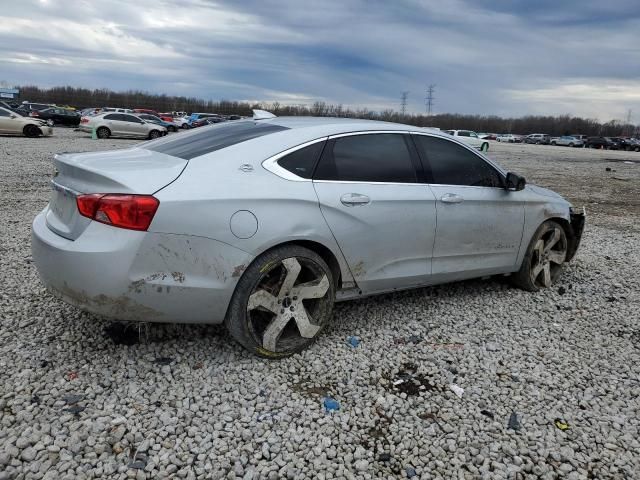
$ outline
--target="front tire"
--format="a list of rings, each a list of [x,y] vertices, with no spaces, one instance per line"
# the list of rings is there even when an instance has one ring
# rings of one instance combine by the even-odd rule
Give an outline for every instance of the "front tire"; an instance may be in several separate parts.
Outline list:
[[[556,222],[551,220],[542,224],[537,230],[533,236],[526,253],[520,270],[512,276],[513,283],[522,289],[535,292],[544,288],[548,288],[560,277],[567,253],[568,245],[566,234],[562,226]]]
[[[230,303],[225,323],[227,330],[234,339],[252,353],[267,358],[284,358],[309,347],[330,322],[335,298],[335,284],[331,270],[323,259],[313,251],[296,245],[285,245],[262,254],[247,268],[239,281]]]
[[[148,138],[151,139],[155,139],[159,137],[160,137],[160,131],[156,130],[153,130],[149,132],[149,134]]]
[[[23,129],[23,133],[26,137],[30,137],[32,138],[40,136],[42,132],[41,131],[37,126],[29,124],[30,125],[26,125]]]

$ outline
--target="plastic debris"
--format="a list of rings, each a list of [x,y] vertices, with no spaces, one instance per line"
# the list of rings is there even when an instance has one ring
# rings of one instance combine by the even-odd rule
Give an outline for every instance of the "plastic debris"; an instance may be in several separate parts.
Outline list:
[[[142,470],[146,467],[147,463],[147,458],[145,454],[140,453],[135,455],[135,459],[134,459],[128,464],[128,468],[133,469],[137,469]]]
[[[388,453],[381,453],[378,457],[378,461],[385,462],[387,462],[391,460],[391,455]]]
[[[77,416],[80,413],[85,410],[86,407],[75,404],[71,406],[63,409],[63,411],[65,411],[73,414]]]
[[[68,405],[70,405],[75,404],[82,400],[84,397],[80,395],[74,394],[68,394],[64,396],[63,395],[62,400]]]
[[[161,365],[170,365],[174,360],[173,358],[167,357],[157,357],[156,359],[155,357],[154,363]]]
[[[409,466],[405,468],[405,472],[408,478],[412,478],[416,476],[417,474],[415,468]]]
[[[78,373],[74,371],[70,371],[72,372],[68,372],[67,375],[69,380],[74,380],[78,378]]]
[[[459,398],[463,398],[462,397],[464,393],[464,389],[463,388],[459,386],[454,384],[450,384],[449,386],[450,390],[454,392]]]
[[[487,416],[487,417],[492,419],[494,418],[494,414],[491,412],[487,410],[482,410],[479,412],[483,415]]]
[[[564,286],[560,286],[558,289],[558,294],[560,295],[564,295],[566,292],[566,288]]]
[[[359,337],[353,336],[349,336],[347,339],[347,343],[352,347],[354,348],[358,347],[361,341]]]
[[[407,342],[411,343],[416,344],[420,343],[423,339],[421,336],[417,335],[410,335],[407,340]]]
[[[518,416],[516,412],[512,412],[508,423],[508,429],[511,429],[515,431],[519,431],[521,427],[521,425]]]
[[[569,424],[565,421],[561,419],[558,418],[554,420],[554,425],[559,429],[563,431],[565,431],[569,429],[570,428]]]
[[[330,397],[324,397],[323,400],[323,405],[326,411],[328,412],[332,411],[336,411],[340,409],[340,405],[338,401]]]

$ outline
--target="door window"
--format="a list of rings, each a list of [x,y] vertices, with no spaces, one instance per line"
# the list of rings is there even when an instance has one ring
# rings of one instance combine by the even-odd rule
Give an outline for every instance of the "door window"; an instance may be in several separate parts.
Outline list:
[[[120,115],[116,114],[107,114],[109,115],[105,115],[104,118],[106,120],[120,120]]]
[[[132,115],[121,114],[120,117],[121,117],[120,120],[123,121],[134,123],[142,124],[144,122],[143,121],[136,117]]]
[[[322,152],[325,143],[324,141],[320,141],[313,144],[295,151],[285,156],[278,160],[279,165],[297,176],[307,179],[311,178],[317,161]]]
[[[503,187],[503,180],[501,174],[494,168],[480,157],[471,151],[447,139],[421,135],[414,135],[416,144],[422,156],[427,162],[431,170],[432,184],[492,187]]]
[[[404,136],[400,134],[365,134],[337,138],[327,146],[314,175],[314,179],[357,182],[379,182],[416,183],[416,174]]]
[[[2,109],[0,109],[0,117],[9,117],[10,115],[11,114],[7,111]]]

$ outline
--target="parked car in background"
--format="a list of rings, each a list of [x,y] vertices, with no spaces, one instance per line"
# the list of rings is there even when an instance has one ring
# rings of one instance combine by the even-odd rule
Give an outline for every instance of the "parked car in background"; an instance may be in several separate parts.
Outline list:
[[[193,123],[201,119],[206,118],[220,118],[222,117],[218,114],[210,113],[192,113],[189,117],[189,125],[193,127]]]
[[[105,139],[111,137],[122,137],[133,138],[154,139],[166,134],[167,130],[165,127],[152,123],[146,121],[132,114],[125,114],[113,112],[109,112],[81,118],[80,130],[91,133],[94,129],[98,138]]]
[[[582,141],[584,145],[589,137],[587,135],[579,134],[570,134],[570,136],[571,136]]]
[[[11,111],[15,113],[21,114],[20,113],[17,109],[18,109],[18,105],[13,103],[11,104],[7,102],[4,101],[0,101],[0,107]]]
[[[160,114],[154,110],[150,109],[138,108],[134,108],[133,111],[134,113],[141,114],[149,114],[158,117],[160,116]]]
[[[614,142],[619,150],[624,150],[626,151],[631,150],[631,144],[630,139],[622,137],[610,137],[611,141]]]
[[[479,138],[477,133],[469,130],[445,130],[444,132],[455,137],[459,140],[463,142],[472,147],[481,151],[488,151],[489,147],[488,141]]]
[[[550,140],[551,145],[565,146],[574,147],[583,147],[583,141],[572,136],[562,136],[560,137],[555,137]]]
[[[640,139],[636,138],[632,138],[630,139],[629,140],[629,150],[634,150],[632,151],[639,152],[640,150]]]
[[[595,136],[593,137],[588,137],[587,141],[585,145],[588,148],[611,149],[615,149],[616,145],[610,138],[606,137]]]
[[[33,220],[31,254],[43,283],[57,296],[80,309],[122,321],[206,323],[224,323],[231,336],[252,353],[270,358],[284,358],[308,347],[331,324],[334,301],[490,275],[510,275],[515,285],[532,292],[551,287],[561,277],[564,265],[573,258],[580,243],[585,217],[555,192],[526,183],[525,178],[501,168],[490,159],[446,134],[408,125],[343,118],[265,118],[228,122],[120,150],[55,155],[53,162],[59,173],[52,181],[54,193],[48,206]]]
[[[116,107],[104,107],[100,109],[100,113],[110,112],[123,113],[133,113],[132,109]]]
[[[53,131],[51,127],[44,121],[39,119],[27,116],[23,116],[11,110],[0,107],[0,134],[23,135],[29,137],[48,136],[52,135]]]
[[[80,124],[81,116],[74,111],[56,107],[52,107],[40,110],[34,110],[30,112],[29,116],[46,121],[50,125],[62,125],[76,127]]]
[[[497,136],[497,134],[495,133],[478,133],[478,137],[482,139],[489,140],[496,140]]]
[[[156,116],[149,114],[138,114],[137,116],[148,122],[154,123],[161,126],[165,127],[168,131],[173,132],[178,131],[178,127],[175,123],[166,121]]]
[[[178,127],[182,129],[186,129],[190,128],[189,120],[189,116],[178,116],[173,118],[173,121]]]
[[[24,102],[18,106],[16,110],[19,113],[24,116],[28,116],[33,111],[37,111],[42,110],[46,108],[55,107],[55,105],[40,103]]]
[[[543,134],[537,133],[535,134],[530,134],[524,137],[524,142],[529,144],[546,145],[550,144],[551,137],[547,134]]]
[[[511,134],[500,134],[496,136],[496,140],[499,142],[510,143],[516,143],[517,139],[515,135]]]
[[[215,124],[224,122],[227,120],[221,117],[207,117],[205,118],[201,118],[191,123],[191,127],[194,128],[201,127],[207,125]]]

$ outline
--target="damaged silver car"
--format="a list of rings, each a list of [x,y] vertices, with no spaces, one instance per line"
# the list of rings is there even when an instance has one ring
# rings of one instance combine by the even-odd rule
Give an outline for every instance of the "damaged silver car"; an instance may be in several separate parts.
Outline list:
[[[394,291],[490,275],[509,274],[517,286],[532,291],[551,286],[577,251],[584,225],[584,213],[575,212],[567,201],[553,191],[527,184],[521,176],[503,170],[483,154],[445,134],[406,125],[339,118],[277,118],[263,112],[252,119],[214,125],[144,143],[125,150],[56,155],[51,203],[33,221],[32,254],[43,281],[54,294],[81,309],[118,320],[156,322],[225,323],[232,337],[255,354],[267,357],[283,357],[307,348],[330,323],[334,302]]]

